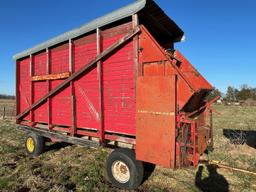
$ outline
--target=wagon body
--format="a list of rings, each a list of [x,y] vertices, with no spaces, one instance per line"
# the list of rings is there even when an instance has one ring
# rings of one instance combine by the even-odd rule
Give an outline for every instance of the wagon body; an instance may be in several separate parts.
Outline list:
[[[25,51],[14,56],[16,63],[17,124],[23,129],[36,132],[46,137],[73,143],[97,146],[97,144],[107,146],[111,144],[123,143],[128,144],[135,150],[136,159],[170,168],[176,168],[189,165],[197,165],[200,156],[212,142],[212,128],[210,118],[211,111],[208,104],[204,100],[212,87],[179,51],[174,50],[174,43],[182,40],[184,33],[158,6],[154,1],[142,0],[91,22],[85,25]]]

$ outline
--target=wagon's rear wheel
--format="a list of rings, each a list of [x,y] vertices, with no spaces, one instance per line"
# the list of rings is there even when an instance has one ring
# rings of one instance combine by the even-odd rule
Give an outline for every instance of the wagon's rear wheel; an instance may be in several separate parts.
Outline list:
[[[45,138],[34,133],[31,133],[27,134],[27,135],[25,139],[25,145],[26,151],[29,157],[34,157],[38,156],[44,151],[45,143]]]
[[[136,160],[134,151],[129,149],[115,149],[109,156],[106,163],[107,174],[108,178],[113,185],[113,186],[124,189],[136,189],[141,183],[143,179],[144,171],[143,163],[140,161]]]

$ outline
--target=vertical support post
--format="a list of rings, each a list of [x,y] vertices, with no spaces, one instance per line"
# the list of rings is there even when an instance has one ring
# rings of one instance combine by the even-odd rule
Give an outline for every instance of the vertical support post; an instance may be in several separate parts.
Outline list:
[[[210,144],[211,150],[212,150],[214,146],[213,137],[213,115],[212,110],[209,111],[210,119]]]
[[[193,139],[193,153],[194,167],[197,167],[198,162],[196,150],[196,145],[197,147],[196,142],[197,144],[196,139],[197,134],[196,130],[196,126],[197,126],[195,122],[194,122],[192,123],[191,124],[191,128]]]
[[[102,62],[100,59],[97,64],[98,79],[99,85],[99,114],[100,120],[99,137],[100,141],[102,145],[105,145],[105,140],[104,136],[105,136],[104,128],[103,105],[103,90],[102,73]],[[102,50],[102,42],[101,31],[98,27],[96,32],[97,46],[97,55],[101,54]]]
[[[171,167],[173,170],[176,166],[176,156],[177,158],[176,151],[176,130],[177,120],[176,116],[177,106],[177,76],[175,76],[174,89],[175,87],[174,91],[175,90],[174,92],[175,96],[174,102],[175,102],[174,106],[175,106],[174,110],[175,116],[174,121],[175,121],[174,125],[175,123],[175,128],[171,134],[172,135],[171,138],[171,158],[170,158],[171,160],[170,165],[171,163]]]
[[[71,105],[72,113],[71,111],[72,115],[72,127],[71,134],[73,137],[76,133],[76,100],[74,86],[74,81],[72,81],[70,82],[71,96]],[[73,54],[73,44],[72,39],[69,39],[69,70],[72,75],[74,72]]]
[[[48,115],[48,129],[51,130],[52,128],[52,122],[51,107],[51,99],[50,96],[47,100],[48,112],[47,111]],[[51,72],[50,65],[50,51],[47,47],[46,49],[46,55],[47,59],[46,57],[47,72],[48,76]],[[47,80],[48,92],[52,91],[51,90],[51,84],[50,80]]]
[[[142,75],[142,71],[141,67],[139,60],[139,34],[136,34],[133,38],[133,43],[134,59],[134,85],[135,89],[134,94],[134,99],[136,102],[136,83],[137,77]],[[136,14],[132,15],[132,24],[134,31],[139,25],[139,21],[138,16],[139,15]]]
[[[33,92],[34,94],[34,84],[32,80],[30,80],[30,106],[33,105],[34,101]],[[34,73],[33,64],[33,56],[34,55],[30,54],[30,79],[31,79]],[[30,125],[33,126],[34,124],[34,113],[33,111],[35,110],[31,110],[30,113],[30,122],[31,120]]]
[[[5,105],[3,108],[3,121],[5,118],[5,114],[6,110],[5,109]]]
[[[134,55],[134,59],[135,73],[135,77],[141,76],[142,74],[142,70],[140,65],[139,67],[139,54],[138,56],[139,50],[139,36],[138,34],[134,36],[133,39]],[[132,16],[132,21],[133,29],[136,29],[139,25],[139,21],[138,16],[139,15],[135,14],[133,15]]]
[[[20,112],[20,89],[19,91],[20,83],[20,66],[19,61],[16,61],[16,112],[15,116],[17,116]],[[20,122],[17,118],[16,121],[17,124]]]

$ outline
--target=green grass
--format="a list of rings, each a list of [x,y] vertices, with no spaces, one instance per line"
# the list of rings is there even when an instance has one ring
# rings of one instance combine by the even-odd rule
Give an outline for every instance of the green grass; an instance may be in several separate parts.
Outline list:
[[[32,159],[25,156],[24,149],[24,133],[15,129],[15,125],[13,121],[1,121],[0,122],[0,192],[11,191],[56,191],[60,192],[69,191],[120,191],[119,189],[113,188],[105,178],[105,160],[110,150],[101,148],[99,149],[90,149],[83,147],[72,145],[67,145],[61,148],[54,149],[47,151],[39,157]],[[241,145],[232,144],[229,139],[223,136],[223,129],[231,129],[256,131],[256,107],[250,107],[228,106],[217,105],[213,107],[223,114],[220,116],[214,115],[214,152],[209,154],[209,159],[219,160],[225,164],[250,170],[256,172],[256,149],[245,144]],[[195,184],[195,180],[197,171],[192,168],[178,170],[174,171],[158,167],[143,185],[139,187],[138,191],[152,191],[156,192],[169,191],[194,191],[192,192],[200,191]],[[203,185],[214,191],[221,189],[223,183],[223,179],[228,182],[229,191],[256,191],[256,177],[245,174],[217,168],[215,175],[209,178],[209,172],[206,166],[204,166],[201,177]]]

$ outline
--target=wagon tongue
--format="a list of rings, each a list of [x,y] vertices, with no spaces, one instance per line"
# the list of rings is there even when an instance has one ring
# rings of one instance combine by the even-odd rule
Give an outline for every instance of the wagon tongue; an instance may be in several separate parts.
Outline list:
[[[179,51],[175,51],[173,55],[177,60],[176,67],[177,65],[177,70],[182,78],[178,78],[177,95],[177,103],[179,107],[180,111],[190,113],[199,109],[206,104],[205,102],[205,98],[206,98],[213,88],[210,84],[192,65]]]

